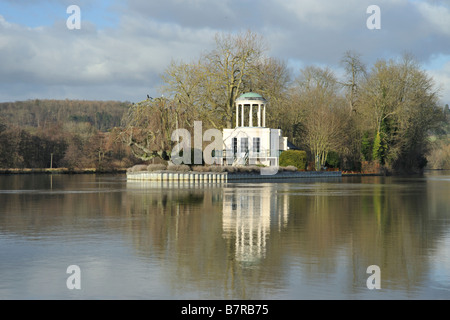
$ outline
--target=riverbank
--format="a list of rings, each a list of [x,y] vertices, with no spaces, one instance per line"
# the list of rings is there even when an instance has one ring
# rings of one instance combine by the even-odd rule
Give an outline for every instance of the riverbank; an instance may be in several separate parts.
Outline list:
[[[56,168],[52,169],[48,168],[11,168],[7,169],[0,169],[0,175],[19,174],[123,174],[127,173],[127,168],[119,169],[101,170],[93,168],[76,169],[60,168]],[[337,176],[349,177],[354,176],[383,176],[383,174],[375,173],[348,172],[343,171]],[[319,172],[313,171],[299,171],[300,175],[304,176],[319,175],[324,174]],[[278,174],[277,177],[285,177],[285,175]],[[324,173],[329,172],[338,172],[336,171],[323,171]],[[337,175],[332,173],[333,177]]]
[[[126,173],[127,169],[119,169],[101,170],[93,168],[78,169],[58,168],[53,169],[47,168],[13,168],[11,169],[0,169],[0,174],[8,175],[15,174],[121,174]]]
[[[361,176],[359,177],[367,176],[386,176],[385,174],[377,173],[366,173],[348,172],[342,172],[342,176],[345,177]]]

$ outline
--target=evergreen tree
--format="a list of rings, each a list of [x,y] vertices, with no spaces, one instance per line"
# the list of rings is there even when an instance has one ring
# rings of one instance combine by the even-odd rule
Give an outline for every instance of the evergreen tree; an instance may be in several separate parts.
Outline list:
[[[372,155],[372,159],[375,160],[380,161],[381,163],[382,158],[381,141],[380,132],[377,132],[377,134],[374,140]]]

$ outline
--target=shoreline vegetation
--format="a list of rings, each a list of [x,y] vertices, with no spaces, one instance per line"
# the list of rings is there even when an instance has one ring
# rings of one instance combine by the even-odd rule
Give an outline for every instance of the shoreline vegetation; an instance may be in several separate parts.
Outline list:
[[[10,168],[8,169],[0,169],[0,175],[25,174],[122,174],[126,173],[127,169],[111,169],[105,170],[93,168],[76,169],[60,168],[56,168],[52,169],[48,168]]]
[[[131,168],[104,169],[88,168],[81,168],[76,169],[62,168],[0,168],[0,175],[29,174],[125,174],[128,172],[214,172],[243,173],[257,173],[257,170],[261,167],[229,167],[227,170],[227,167],[194,167],[190,170],[173,168],[160,169],[156,170],[150,169],[144,169],[144,167],[148,168],[148,166],[142,165],[137,165]],[[387,176],[390,174],[371,172],[342,171],[342,176]],[[316,172],[313,170],[296,170],[291,167],[279,167],[279,172]],[[449,171],[446,169],[426,169],[423,171]],[[333,169],[325,170],[326,171],[332,172],[337,170]]]
[[[267,128],[279,128],[301,155],[290,157],[285,150],[280,154],[280,166],[295,165],[298,169],[312,171],[316,168],[333,168],[347,175],[420,175],[425,168],[450,169],[450,107],[439,99],[439,91],[434,84],[434,80],[411,55],[407,54],[387,60],[383,59],[367,66],[357,52],[348,51],[343,54],[341,63],[346,73],[338,76],[330,68],[308,65],[293,73],[284,62],[268,56],[265,38],[250,31],[237,34],[217,34],[215,39],[216,47],[190,62],[173,62],[165,68],[157,98],[149,97],[139,102],[64,100],[32,100],[0,103],[0,169],[0,173],[122,173],[134,165],[173,161],[170,152],[176,144],[172,139],[173,133],[180,129],[192,137],[195,122],[201,122],[203,132],[213,129],[233,128],[236,118],[235,101],[243,92],[258,92],[268,101]],[[191,140],[185,145],[183,137],[183,148],[193,148]],[[207,141],[198,147],[194,141],[194,148],[206,149]],[[33,169],[11,169],[7,168],[37,168]]]

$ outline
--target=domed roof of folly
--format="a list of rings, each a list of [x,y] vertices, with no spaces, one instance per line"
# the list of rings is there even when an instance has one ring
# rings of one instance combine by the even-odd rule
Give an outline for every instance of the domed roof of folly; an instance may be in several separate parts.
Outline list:
[[[247,92],[249,93],[244,93],[236,99],[236,101],[253,100],[267,101],[260,95],[260,94],[252,92]]]

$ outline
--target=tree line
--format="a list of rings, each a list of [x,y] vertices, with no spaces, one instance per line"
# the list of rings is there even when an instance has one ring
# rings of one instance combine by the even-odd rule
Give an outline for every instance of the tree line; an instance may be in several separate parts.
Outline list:
[[[342,170],[369,171],[374,167],[389,172],[420,172],[427,165],[432,168],[450,168],[449,108],[440,105],[439,94],[432,79],[412,56],[406,55],[391,60],[381,59],[370,65],[365,65],[359,53],[348,51],[342,55],[341,64],[344,74],[339,76],[329,67],[305,66],[294,76],[284,61],[268,56],[268,45],[261,35],[249,31],[236,34],[220,33],[215,36],[215,47],[192,61],[171,61],[162,75],[161,97],[149,98],[137,103],[110,101],[46,100],[34,100],[0,103],[0,168],[43,168],[54,167],[83,168],[123,168],[141,162],[153,162],[158,159],[168,160],[175,143],[171,139],[172,132],[179,128],[193,131],[194,121],[203,121],[203,130],[230,128],[235,121],[235,99],[244,92],[254,91],[263,95],[269,102],[266,121],[268,127],[281,129],[290,142],[307,152],[308,160],[318,169],[331,166]]]
[[[71,169],[80,168],[95,168],[101,170],[107,170],[127,168],[138,161],[121,141],[119,135],[121,123],[124,113],[129,108],[129,103],[113,101],[46,100],[27,100],[0,104],[0,168],[59,168],[63,167]]]
[[[339,77],[329,67],[307,66],[299,70],[298,76],[293,77],[285,62],[268,56],[267,51],[268,46],[263,37],[250,31],[237,34],[216,34],[214,49],[203,54],[195,61],[173,61],[166,69],[162,77],[161,98],[145,100],[132,106],[127,113],[121,138],[133,151],[136,157],[146,161],[156,157],[166,157],[174,143],[170,139],[170,133],[177,128],[193,129],[193,121],[203,121],[203,128],[230,128],[234,122],[234,101],[242,93],[252,91],[262,94],[269,102],[267,121],[269,127],[282,129],[284,134],[295,145],[308,152],[309,159],[319,168],[332,165],[343,170],[359,170],[373,166],[389,172],[420,172],[428,163],[429,152],[434,147],[430,136],[442,137],[442,129],[449,120],[448,113],[439,103],[439,93],[433,80],[413,57],[407,54],[395,59],[380,59],[370,66],[364,64],[360,55],[351,51],[345,52],[340,62],[345,74]]]
[[[111,128],[120,126],[122,117],[124,112],[129,106],[129,102],[107,101],[61,100],[46,100],[34,99],[32,100],[0,103],[0,114],[3,119],[3,121],[13,126],[25,127],[44,128],[52,126],[56,123],[74,122],[77,123],[89,123],[95,128],[100,131],[106,131]]]

